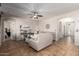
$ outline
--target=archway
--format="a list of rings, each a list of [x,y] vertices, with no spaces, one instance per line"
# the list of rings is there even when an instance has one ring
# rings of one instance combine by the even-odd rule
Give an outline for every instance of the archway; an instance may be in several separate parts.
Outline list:
[[[75,19],[72,17],[65,17],[58,20],[58,39],[60,39],[69,37],[74,40],[72,41],[74,41],[75,34],[74,36],[75,30]],[[68,38],[68,40],[69,40],[69,39]]]

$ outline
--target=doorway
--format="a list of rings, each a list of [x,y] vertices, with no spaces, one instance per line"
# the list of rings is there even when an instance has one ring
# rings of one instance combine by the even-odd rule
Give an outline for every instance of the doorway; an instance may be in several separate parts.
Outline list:
[[[8,40],[12,39],[11,38],[11,31],[10,26],[10,22],[6,20],[4,20],[4,32],[5,36],[4,37],[5,41]]]
[[[58,35],[59,39],[67,38],[68,40],[66,41],[71,42],[71,41],[74,42],[74,35],[75,31],[74,33],[75,29],[75,22],[73,18],[66,17],[68,18],[63,18],[58,21]]]

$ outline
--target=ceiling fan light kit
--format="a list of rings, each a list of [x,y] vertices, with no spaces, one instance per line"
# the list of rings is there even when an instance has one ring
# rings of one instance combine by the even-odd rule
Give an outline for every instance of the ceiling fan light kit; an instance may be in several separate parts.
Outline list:
[[[34,19],[38,19],[38,16],[34,15],[33,18]]]

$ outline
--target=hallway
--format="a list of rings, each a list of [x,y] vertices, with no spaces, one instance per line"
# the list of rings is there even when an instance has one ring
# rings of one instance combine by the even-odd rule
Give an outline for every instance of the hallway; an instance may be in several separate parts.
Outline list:
[[[51,43],[53,44],[48,47],[38,52],[31,48],[27,43],[23,41],[19,41],[9,40],[3,43],[2,47],[0,47],[0,55],[9,55],[22,56],[76,56],[74,55],[78,56],[79,54],[79,47],[74,45],[71,41],[72,41],[68,36],[68,38],[62,39],[59,40],[59,41]],[[69,39],[71,40],[68,40]]]

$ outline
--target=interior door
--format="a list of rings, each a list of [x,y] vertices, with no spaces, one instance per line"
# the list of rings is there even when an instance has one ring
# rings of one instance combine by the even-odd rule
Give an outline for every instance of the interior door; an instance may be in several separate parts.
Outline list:
[[[71,23],[67,23],[67,35],[70,36],[74,37],[74,31],[75,25],[74,27],[74,22],[69,22]]]

